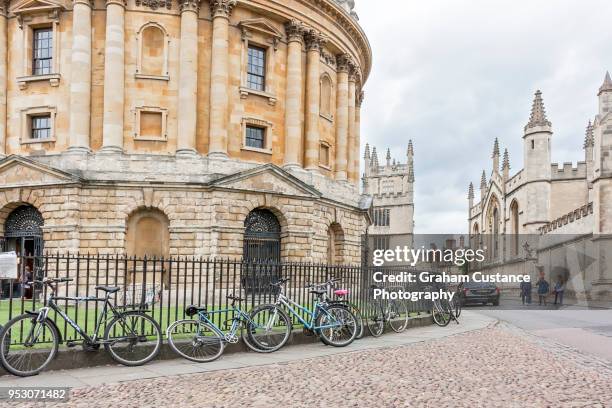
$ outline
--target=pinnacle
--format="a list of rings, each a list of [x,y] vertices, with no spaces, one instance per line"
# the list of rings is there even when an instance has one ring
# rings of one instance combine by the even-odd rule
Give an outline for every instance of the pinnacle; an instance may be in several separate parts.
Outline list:
[[[487,183],[485,170],[483,170],[481,178],[481,188],[486,186]]]
[[[584,148],[591,147],[595,146],[594,145],[594,135],[593,133],[594,129],[591,121],[589,119],[588,127],[587,125],[586,132],[584,146]]]
[[[500,155],[500,151],[498,138],[495,138],[493,151],[492,158],[498,157]]]
[[[606,73],[603,84],[602,85],[599,90],[599,94],[604,93],[602,92],[612,91],[612,79],[609,72],[606,72]]]
[[[365,159],[370,159],[371,156],[369,143],[366,143],[364,158]]]
[[[386,158],[387,160],[391,160],[391,157],[390,148],[387,149]]]
[[[410,156],[414,156],[414,149],[412,140],[410,139],[409,141],[407,155]]]
[[[408,176],[408,180],[411,184],[412,183],[415,181],[414,167],[412,163],[409,164]]]
[[[530,118],[528,123],[525,128],[525,130],[536,127],[541,126],[546,126],[550,127],[552,125],[550,121],[548,121],[544,104],[542,97],[542,93],[540,90],[536,90],[535,96],[532,107]]]
[[[510,169],[509,153],[507,147],[504,151],[503,160],[503,169]]]
[[[474,199],[474,186],[472,182],[470,182],[468,192],[468,199]]]

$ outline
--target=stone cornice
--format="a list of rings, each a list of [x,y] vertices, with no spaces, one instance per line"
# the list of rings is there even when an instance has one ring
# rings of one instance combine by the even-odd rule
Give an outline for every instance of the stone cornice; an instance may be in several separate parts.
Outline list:
[[[287,37],[288,42],[298,41],[302,43],[304,42],[304,34],[307,29],[304,24],[300,21],[296,20],[291,20],[285,24],[285,29]]]
[[[180,12],[192,11],[196,13],[198,13],[200,8],[200,0],[179,0],[179,6]]]
[[[152,10],[156,10],[159,8],[165,8],[169,10],[173,9],[172,8],[172,0],[136,0],[135,2],[137,6],[141,6],[148,7]]]
[[[306,44],[307,51],[314,51],[321,52],[327,41],[327,38],[321,33],[313,29],[308,29],[304,36]]]
[[[211,17],[214,18],[218,17],[229,18],[233,9],[236,5],[236,0],[210,0],[210,7]]]

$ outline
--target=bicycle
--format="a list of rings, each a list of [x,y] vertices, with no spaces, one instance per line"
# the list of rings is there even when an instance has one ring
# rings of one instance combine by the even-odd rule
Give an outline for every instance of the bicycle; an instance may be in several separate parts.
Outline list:
[[[373,308],[374,308],[373,316],[369,317],[373,324],[368,324],[368,329],[373,337],[380,337],[384,331],[385,324],[388,323],[392,330],[398,333],[404,332],[407,327],[409,318],[408,308],[405,302],[403,302],[396,300],[391,300],[387,302],[385,307],[383,307],[383,299],[375,299]],[[370,289],[382,289],[376,285],[372,285]]]
[[[309,292],[316,296],[313,311],[300,305],[285,295],[283,286],[291,279],[285,278],[270,285],[278,289],[277,299],[275,304],[262,305],[254,309],[251,314],[251,320],[256,321],[266,321],[266,327],[270,327],[279,315],[290,321],[289,317],[282,307],[286,308],[290,315],[294,316],[307,330],[316,333],[323,343],[336,347],[343,347],[353,343],[357,333],[357,320],[347,307],[336,304],[328,304],[323,298],[327,291],[314,288]],[[277,350],[287,342],[290,336],[290,329],[280,344],[271,351]],[[267,350],[266,345],[258,343],[258,347]],[[305,314],[306,318],[300,316],[300,311]]]
[[[96,351],[102,345],[115,361],[126,366],[138,366],[147,363],[158,355],[162,342],[162,336],[159,324],[142,310],[119,311],[110,300],[111,295],[119,291],[120,287],[96,286],[96,290],[105,292],[105,296],[101,298],[95,296],[85,297],[57,297],[57,284],[71,282],[72,278],[47,278],[33,281],[29,284],[40,284],[49,288],[51,293],[44,306],[38,311],[28,311],[10,320],[0,334],[0,362],[7,371],[15,375],[24,377],[38,374],[56,357],[60,343],[64,342],[60,331],[55,321],[48,316],[52,309],[67,322],[83,339],[83,348],[88,351]],[[93,335],[88,334],[57,305],[57,300],[105,302],[95,326],[95,331]],[[76,345],[77,341],[65,341],[68,348]],[[106,325],[103,336],[98,336],[103,322]],[[51,347],[45,347],[50,342]]]
[[[273,351],[274,346],[270,345],[273,339],[282,339],[286,336],[281,331],[290,329],[290,323],[288,319],[283,322],[285,326],[278,324],[274,325],[270,331],[260,330],[261,327],[254,322],[249,315],[236,306],[236,302],[241,302],[245,300],[229,294],[226,299],[231,300],[231,308],[209,312],[205,307],[188,306],[184,313],[192,319],[175,321],[166,331],[168,341],[171,348],[179,355],[191,361],[204,363],[214,361],[222,355],[227,343],[236,344],[241,336],[244,342],[252,351],[261,352]],[[229,331],[223,332],[211,319],[213,314],[232,313],[232,318],[225,323],[232,322]],[[264,348],[258,348],[253,339],[257,336],[263,336],[267,340],[260,340],[259,344]],[[242,332],[239,338],[238,329]]]
[[[337,305],[347,307],[352,314],[356,317],[357,325],[357,330],[356,339],[361,339],[364,334],[364,321],[360,310],[357,305],[349,301],[348,298],[349,290],[340,288],[337,288],[336,284],[342,281],[332,277],[327,282],[320,284],[315,284],[313,287],[328,290],[332,290],[336,298],[334,299],[330,299],[326,292],[323,299],[325,301],[329,304]]]
[[[443,327],[447,326],[450,322],[454,320],[459,325],[457,310],[459,314],[461,311],[460,301],[456,299],[458,295],[457,294],[453,297],[453,301],[446,299],[437,299],[432,301],[432,317],[434,321],[438,326]],[[433,292],[433,290],[431,286],[426,287],[426,291]]]

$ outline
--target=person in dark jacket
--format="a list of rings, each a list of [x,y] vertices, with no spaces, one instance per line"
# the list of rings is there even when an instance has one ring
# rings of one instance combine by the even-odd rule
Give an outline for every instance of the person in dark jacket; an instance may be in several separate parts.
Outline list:
[[[559,305],[563,305],[563,299],[565,287],[565,283],[562,277],[559,277],[555,285],[554,289],[555,295],[555,299],[554,304],[556,305],[559,300]]]
[[[523,306],[527,303],[527,304],[531,304],[532,299],[531,295],[532,287],[531,281],[528,282],[524,281],[520,283],[520,294]]]
[[[544,275],[542,274],[536,284],[538,296],[539,298],[539,305],[543,305],[546,306],[546,298],[549,291],[550,287],[549,283],[546,281]]]

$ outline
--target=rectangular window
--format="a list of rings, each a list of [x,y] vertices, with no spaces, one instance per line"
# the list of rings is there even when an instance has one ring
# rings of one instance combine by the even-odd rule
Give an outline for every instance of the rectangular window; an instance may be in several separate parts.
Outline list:
[[[51,136],[51,120],[50,115],[41,115],[37,116],[31,116],[31,133],[30,137],[34,140],[40,140],[49,139]]]
[[[374,225],[377,226],[390,226],[390,209],[378,209],[374,211]]]
[[[388,236],[374,236],[374,249],[377,250],[386,250],[390,249],[390,237]]]
[[[327,145],[324,144],[320,145],[320,165],[324,166],[329,167],[330,163],[330,147]]]
[[[32,75],[47,75],[52,73],[52,39],[53,35],[51,26],[46,28],[33,29],[33,49],[32,47],[33,56]]]
[[[260,127],[250,126],[246,126],[246,146],[249,147],[261,149],[265,149],[265,129]]]
[[[248,88],[259,91],[265,91],[265,79],[266,71],[265,73],[266,59],[266,49],[254,46],[249,46],[248,51],[247,83]]]

